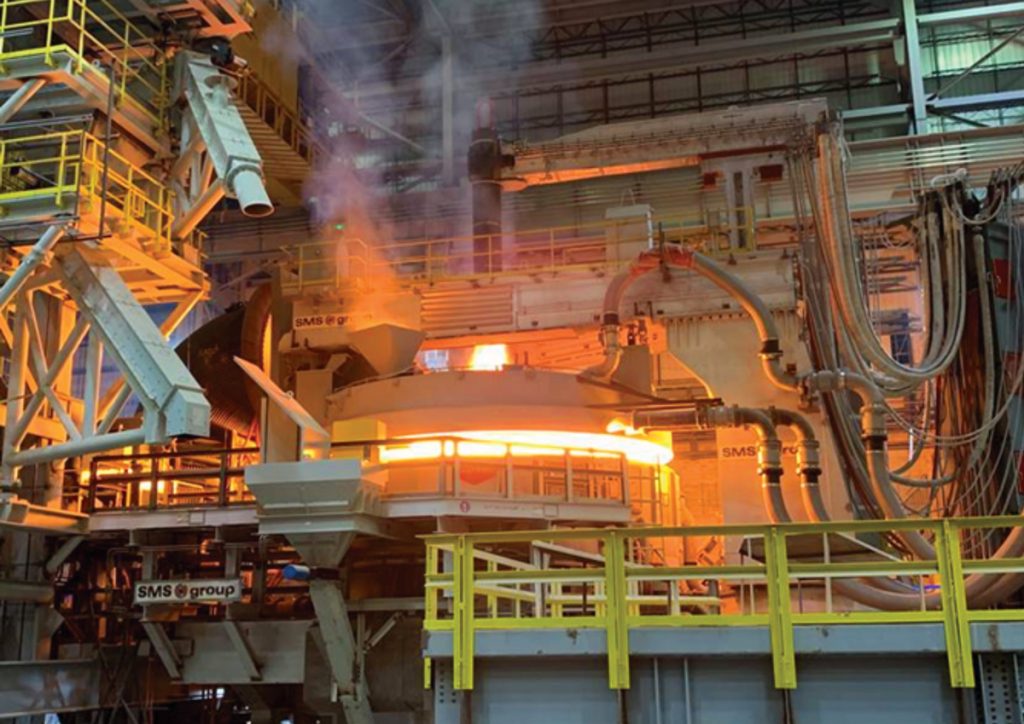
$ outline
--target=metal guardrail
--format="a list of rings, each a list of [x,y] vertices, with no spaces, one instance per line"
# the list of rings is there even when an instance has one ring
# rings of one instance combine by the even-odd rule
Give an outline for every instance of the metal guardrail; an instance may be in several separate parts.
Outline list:
[[[172,244],[173,194],[160,180],[144,171],[113,149],[106,153],[104,145],[99,139],[82,131],[62,131],[52,133],[0,140],[0,216],[4,206],[26,201],[51,199],[56,210],[72,212],[77,210],[79,217],[89,213],[98,214],[102,197],[106,197],[108,212],[118,217],[122,224],[136,228],[137,236],[147,239],[147,247],[154,253],[183,252]],[[198,235],[180,243],[195,246],[199,243]]]
[[[157,128],[167,121],[164,113],[169,99],[168,65],[164,61],[164,51],[152,41],[152,33],[147,33],[130,21],[117,7],[106,0],[0,0],[0,75],[10,61],[41,56],[47,65],[54,66],[54,56],[63,52],[73,59],[73,72],[83,75],[94,74],[106,84],[108,73],[93,63],[112,66],[115,83],[114,94],[118,105],[132,99],[150,118]]]
[[[349,238],[299,245],[287,249],[291,259],[285,264],[293,274],[283,276],[282,287],[286,294],[297,294],[315,287],[371,286],[380,279],[397,280],[399,284],[411,285],[529,275],[554,275],[572,271],[610,271],[618,269],[634,259],[639,250],[648,246],[659,235],[643,229],[643,221],[635,219],[510,232],[493,235],[462,236],[372,245],[361,239]],[[667,241],[702,249],[714,256],[738,252],[729,245],[730,234],[738,227],[729,224],[727,217],[710,213],[685,218],[677,217],[654,220]],[[747,238],[753,239],[753,216],[745,214]]]
[[[576,448],[534,443],[505,443],[453,436],[362,442],[332,444],[332,457],[355,454],[372,466],[378,465],[388,473],[384,496],[389,498],[406,497],[445,497],[474,500],[498,500],[579,504],[619,505],[631,509],[634,519],[654,523],[677,522],[679,513],[679,487],[677,474],[669,467],[631,462],[622,454]],[[432,449],[429,455],[414,454],[411,459],[401,460],[403,449],[424,450],[424,445]]]
[[[220,448],[94,456],[90,462],[88,479],[84,481],[83,512],[90,513],[119,510],[164,509],[179,507],[218,507],[253,502],[253,497],[244,484],[244,468],[259,461],[259,448]]]
[[[630,688],[629,632],[646,627],[681,628],[719,626],[768,627],[776,688],[790,689],[796,686],[794,626],[812,625],[941,623],[944,627],[951,686],[975,686],[970,626],[972,622],[1024,621],[1024,609],[983,610],[968,608],[964,579],[970,573],[1024,573],[1024,559],[964,559],[959,536],[961,532],[1020,527],[1020,517],[914,519],[771,525],[746,525],[505,532],[424,536],[427,549],[425,630],[453,632],[454,688],[474,688],[474,642],[477,631],[594,628],[606,630],[609,685],[615,689]],[[636,546],[652,540],[686,542],[710,536],[741,537],[763,544],[763,559],[736,564],[655,566],[637,563]],[[937,560],[872,560],[836,561],[829,544],[840,536],[890,533],[917,530],[934,536]],[[921,597],[921,610],[891,611],[856,608],[837,610],[832,594],[833,580],[865,577],[886,577]],[[538,545],[573,547],[589,554],[566,556],[545,566],[528,565],[529,555],[513,557]],[[793,602],[797,586],[817,580],[826,594],[815,611]],[[747,597],[740,608],[727,594],[737,583],[761,594]],[[809,540],[821,539],[821,552],[801,559],[794,550],[797,537],[803,550]],[[708,605],[706,597],[688,600],[686,590],[717,592],[720,603]],[[942,605],[937,609],[925,608],[925,590],[939,590]],[[481,558],[498,563],[481,570]]]
[[[489,500],[514,502],[591,504],[629,508],[634,518],[657,524],[678,522],[679,478],[671,468],[631,463],[621,455],[585,456],[584,450],[538,445],[509,445],[450,436],[426,438],[334,443],[331,457],[357,457],[371,470],[386,470],[387,480],[382,495],[386,498],[450,498],[473,501]],[[244,466],[259,462],[259,448],[215,449],[199,449],[93,457],[85,487],[85,512],[183,507],[217,507],[254,500],[244,484]],[[422,456],[423,446],[436,446],[437,455]],[[413,459],[400,459],[409,446],[415,446]],[[396,458],[381,461],[389,449]],[[521,454],[513,454],[516,447],[530,448]],[[494,451],[503,446],[504,454]]]

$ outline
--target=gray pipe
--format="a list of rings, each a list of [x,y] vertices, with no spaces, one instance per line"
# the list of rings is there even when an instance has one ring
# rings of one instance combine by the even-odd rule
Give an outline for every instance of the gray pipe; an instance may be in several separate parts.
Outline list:
[[[22,289],[34,270],[45,260],[50,252],[63,236],[65,231],[65,226],[59,225],[50,225],[33,246],[24,256],[17,267],[0,288],[0,310],[7,306],[11,299]]]
[[[138,428],[73,440],[48,446],[34,447],[14,453],[6,463],[13,467],[21,467],[106,451],[110,449],[137,445],[145,442],[145,430]]]
[[[768,413],[774,424],[791,428],[797,436],[797,473],[800,478],[802,503],[809,519],[813,521],[825,521],[830,519],[821,495],[820,478],[822,471],[820,459],[820,444],[816,437],[814,428],[806,417],[794,411],[771,408]]]
[[[619,310],[626,291],[638,278],[664,265],[694,270],[736,299],[754,322],[762,346],[759,354],[765,374],[774,385],[788,391],[801,391],[799,378],[784,369],[779,333],[770,310],[760,297],[738,277],[708,257],[698,252],[674,246],[666,246],[661,249],[642,252],[625,270],[614,277],[606,291],[602,314],[602,340],[605,355],[602,362],[584,371],[586,375],[606,379],[613,375],[622,357],[618,341],[620,323]]]
[[[691,428],[701,424],[700,417],[695,409],[662,409],[660,410],[639,410],[634,412],[631,425],[635,429],[671,431],[686,428]]]
[[[885,401],[883,393],[874,382],[863,376],[845,372],[822,371],[810,374],[804,379],[809,388],[824,391],[850,390],[860,397],[862,404],[862,435],[866,451],[870,483],[875,497],[886,517],[897,519],[907,517],[902,502],[893,487],[889,476]],[[935,560],[935,548],[917,531],[906,531],[898,535],[915,555],[922,559]]]
[[[754,428],[758,436],[758,472],[761,482],[762,493],[765,509],[772,523],[790,523],[792,519],[787,510],[781,486],[782,469],[782,446],[771,417],[765,411],[749,408],[719,406],[706,411],[707,424],[717,427],[737,427],[749,425]]]
[[[788,391],[800,391],[799,377],[786,371],[782,363],[782,352],[780,344],[780,334],[770,311],[761,298],[742,280],[708,257],[697,252],[692,252],[692,268],[714,284],[734,297],[753,320],[762,346],[759,354],[765,374],[775,386]]]

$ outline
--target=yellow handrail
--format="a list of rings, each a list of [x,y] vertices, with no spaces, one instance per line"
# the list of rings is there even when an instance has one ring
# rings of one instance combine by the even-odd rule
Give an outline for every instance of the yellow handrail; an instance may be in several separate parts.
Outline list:
[[[452,633],[455,688],[473,689],[473,639],[480,630],[508,630],[604,628],[607,632],[610,687],[629,688],[629,631],[649,627],[761,626],[770,633],[776,687],[796,687],[794,627],[801,625],[889,624],[941,623],[944,627],[951,686],[974,687],[970,623],[985,621],[1024,621],[1024,609],[983,610],[969,607],[964,581],[970,573],[1024,573],[1024,558],[1005,559],[965,558],[960,541],[961,532],[1020,528],[1022,517],[999,517],[673,527],[649,527],[425,535],[427,550],[425,630]],[[657,565],[636,558],[636,551],[650,540],[685,542],[713,537],[762,542],[759,557],[721,565],[674,564]],[[937,552],[935,560],[833,560],[832,542],[866,534],[885,534],[912,530],[932,534]],[[833,580],[867,577],[910,579],[907,591],[922,601],[918,610],[896,611],[836,606],[832,596]],[[818,610],[804,611],[797,585],[809,581],[819,581],[827,593]],[[738,590],[742,606],[728,610],[719,596],[686,596],[694,584],[714,583],[708,590]],[[529,552],[534,544],[554,545],[569,554],[544,567],[533,565]],[[490,548],[500,551],[503,566],[479,571],[473,562],[482,556],[499,560]],[[933,609],[925,606],[925,591],[937,590],[941,605]],[[795,560],[790,541],[801,536],[801,560]],[[808,540],[821,538],[821,552],[808,554]]]
[[[0,140],[0,207],[30,199],[53,198],[55,206],[63,207],[66,195],[75,194],[81,204],[80,216],[98,210],[101,197],[106,197],[109,211],[147,238],[154,251],[167,251],[171,249],[171,228],[173,220],[173,195],[163,182],[135,165],[126,157],[112,149],[106,152],[102,141],[84,131],[62,131],[52,133]],[[34,185],[25,188],[18,181],[21,175],[28,175]]]
[[[118,104],[133,101],[149,116],[156,126],[161,125],[168,100],[168,76],[163,50],[153,42],[151,35],[132,23],[117,7],[105,0],[20,0],[0,0],[0,74],[11,60],[42,55],[47,65],[54,66],[56,53],[65,52],[71,58],[74,72],[108,82],[108,73],[92,63],[96,60],[112,66],[116,82],[114,93]],[[28,19],[16,20],[10,16],[22,14]]]

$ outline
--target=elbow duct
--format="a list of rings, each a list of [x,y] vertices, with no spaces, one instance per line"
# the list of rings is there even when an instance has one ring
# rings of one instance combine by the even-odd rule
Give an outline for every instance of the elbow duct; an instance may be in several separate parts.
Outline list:
[[[797,473],[800,479],[802,504],[809,519],[815,522],[822,522],[830,519],[822,497],[820,486],[821,473],[820,444],[816,437],[814,429],[807,418],[797,412],[772,408],[768,413],[775,425],[789,427],[795,432],[797,439]]]
[[[617,275],[608,286],[603,305],[601,337],[604,349],[604,358],[601,363],[586,370],[584,374],[602,379],[609,379],[617,369],[621,355],[618,337],[620,324],[619,313],[622,301],[628,288],[640,277],[663,266],[672,266],[695,271],[734,297],[754,321],[761,344],[760,356],[763,368],[770,381],[779,388],[789,391],[801,391],[799,377],[784,368],[779,333],[770,311],[761,298],[739,278],[705,255],[675,246],[669,246],[661,249],[642,252],[627,269]]]
[[[782,491],[781,480],[783,472],[782,463],[782,444],[776,432],[774,423],[768,413],[757,409],[721,406],[709,409],[706,414],[707,423],[714,427],[731,427],[752,426],[758,435],[757,458],[763,498],[766,511],[772,523],[788,523],[793,521],[786,507]]]
[[[792,521],[785,504],[781,486],[782,469],[782,445],[775,429],[775,425],[769,413],[761,410],[731,406],[716,406],[702,412],[694,409],[669,409],[634,412],[632,426],[637,429],[652,430],[671,430],[696,426],[717,427],[753,427],[758,437],[757,451],[758,469],[764,504],[772,523],[787,523]]]

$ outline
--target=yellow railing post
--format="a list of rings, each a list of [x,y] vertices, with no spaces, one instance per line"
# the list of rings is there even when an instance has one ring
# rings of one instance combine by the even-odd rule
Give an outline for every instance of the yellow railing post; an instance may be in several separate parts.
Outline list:
[[[52,66],[52,57],[51,50],[53,43],[53,28],[55,20],[55,0],[50,0],[46,25],[46,35],[44,61],[47,66]]]
[[[437,620],[438,606],[438,598],[442,589],[425,587],[426,596],[424,614],[425,628],[429,627],[430,623]],[[436,545],[427,542],[426,553],[426,566],[427,576],[438,573],[439,550]],[[432,685],[432,662],[430,657],[424,657],[423,664],[423,683],[424,689],[430,689]]]
[[[453,650],[454,688],[458,690],[469,690],[473,689],[475,632],[474,571],[473,545],[465,535],[460,535],[455,542],[453,548],[454,629]]]
[[[796,688],[796,672],[787,552],[786,547],[785,533],[776,526],[771,526],[765,532],[765,560],[769,614],[769,625],[775,686],[784,689]]]
[[[8,3],[3,1],[0,5],[0,57],[3,53],[5,48],[5,41],[7,32],[8,14]],[[0,72],[4,72],[4,67],[2,63],[0,63]]]
[[[613,689],[628,689],[630,685],[629,642],[627,616],[625,563],[625,539],[621,533],[611,531],[604,538],[605,578],[605,610],[609,687]]]
[[[958,529],[950,520],[943,520],[936,530],[936,551],[939,565],[943,621],[951,686],[958,688],[973,688],[975,684],[972,647],[963,572],[963,566]]]
[[[80,0],[81,9],[78,28],[77,63],[76,73],[81,73],[84,71],[85,61],[85,44],[87,32],[86,30],[87,24],[87,8],[85,0]],[[69,2],[69,17],[72,12]]]
[[[55,203],[57,207],[61,207],[63,202],[63,192],[66,185],[65,175],[66,171],[67,141],[67,134],[61,134],[58,167],[56,178],[57,186]]]
[[[487,606],[488,616],[492,618],[497,618],[499,613],[498,610],[498,597],[492,593],[488,593],[487,598]],[[488,560],[486,563],[486,570],[489,572],[497,571],[497,565],[494,561]]]

